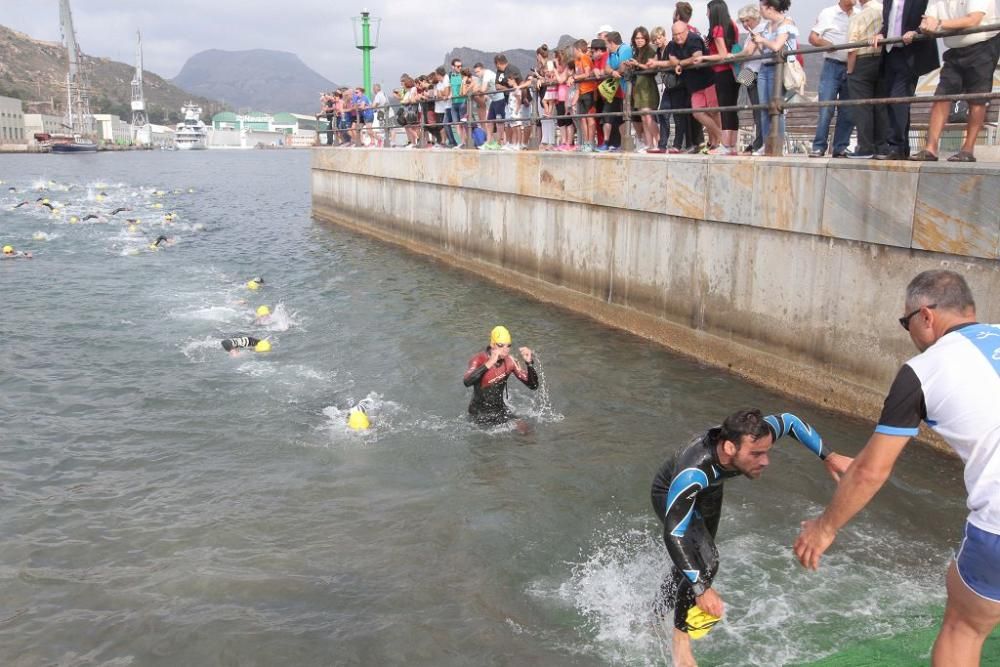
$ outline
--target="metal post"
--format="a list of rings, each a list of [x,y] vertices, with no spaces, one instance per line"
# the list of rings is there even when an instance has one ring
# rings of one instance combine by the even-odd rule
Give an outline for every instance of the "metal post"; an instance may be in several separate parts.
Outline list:
[[[463,146],[465,150],[476,150],[475,142],[473,136],[473,111],[474,105],[472,92],[468,92],[465,97],[466,121],[466,136]]]
[[[529,87],[532,100],[530,107],[530,135],[529,140],[525,148],[532,150],[536,150],[539,146],[541,141],[539,105],[537,79],[531,78]]]
[[[775,66],[774,85],[768,111],[770,119],[769,135],[765,139],[765,151],[767,156],[782,156],[784,151],[784,134],[782,130],[780,121],[783,113],[782,106],[784,95],[784,89],[783,76],[786,56],[784,50],[775,54],[776,60]]]
[[[371,55],[372,47],[370,39],[370,14],[367,10],[363,10],[361,14],[362,44],[360,47],[363,53],[363,86],[370,100],[372,94],[371,75]]]

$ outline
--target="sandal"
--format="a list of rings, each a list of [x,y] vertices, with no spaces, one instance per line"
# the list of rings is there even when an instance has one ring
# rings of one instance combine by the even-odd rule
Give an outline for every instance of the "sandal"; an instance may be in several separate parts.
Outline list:
[[[946,159],[951,162],[976,162],[976,159],[972,153],[964,151],[960,151]]]
[[[909,156],[909,160],[914,161],[922,161],[933,162],[939,160],[938,156],[931,152],[927,150],[921,150],[919,152]]]

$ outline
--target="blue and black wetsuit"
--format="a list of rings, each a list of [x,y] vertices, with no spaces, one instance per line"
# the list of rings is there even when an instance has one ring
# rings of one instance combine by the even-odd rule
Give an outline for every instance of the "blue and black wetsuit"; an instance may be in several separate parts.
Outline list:
[[[721,515],[723,484],[726,480],[740,475],[740,471],[724,469],[719,461],[717,449],[720,428],[716,427],[696,439],[664,463],[653,480],[651,498],[654,510],[664,526],[664,541],[673,564],[671,572],[662,582],[654,608],[659,615],[674,607],[674,627],[685,631],[688,610],[695,605],[695,599],[710,587],[719,567],[719,559],[715,538]],[[822,459],[829,454],[819,434],[809,425],[790,412],[764,417],[775,441],[789,434]]]

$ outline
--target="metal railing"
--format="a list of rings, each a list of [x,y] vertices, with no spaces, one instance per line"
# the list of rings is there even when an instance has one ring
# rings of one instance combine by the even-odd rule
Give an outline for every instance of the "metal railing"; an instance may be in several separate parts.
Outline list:
[[[414,127],[418,133],[417,147],[426,148],[429,129],[447,132],[453,127],[465,127],[464,149],[476,149],[472,133],[475,126],[486,123],[502,126],[514,123],[530,123],[531,135],[527,148],[538,148],[540,138],[538,129],[542,120],[548,121],[593,119],[600,124],[610,118],[619,118],[622,126],[623,151],[632,150],[632,118],[647,116],[687,115],[701,113],[766,111],[770,117],[769,134],[765,139],[765,154],[771,156],[782,155],[786,139],[784,125],[780,121],[786,110],[905,104],[926,104],[941,101],[983,101],[1000,99],[1000,93],[984,93],[825,100],[789,101],[785,99],[784,68],[790,57],[871,47],[867,40],[819,47],[808,47],[762,54],[732,54],[720,60],[704,61],[686,66],[685,70],[728,64],[741,65],[754,61],[764,61],[775,66],[774,87],[770,101],[753,104],[708,107],[632,110],[630,93],[624,93],[622,111],[600,111],[543,116],[539,110],[539,80],[534,75],[518,87],[531,91],[530,117],[484,119],[474,118],[472,98],[509,93],[513,87],[486,92],[471,92],[450,98],[452,103],[464,98],[467,111],[465,120],[427,122],[422,107],[440,100],[431,99],[408,103],[394,102],[373,110],[384,111],[386,122],[378,131],[384,134],[383,145],[391,145],[392,130],[408,126]],[[955,36],[1000,31],[1000,23],[959,30],[917,34],[912,41],[923,41]],[[647,69],[622,75],[622,82],[634,81],[636,76],[655,76],[661,73],[676,71],[673,67]],[[394,124],[389,122],[392,111],[416,112],[417,123]],[[576,84],[587,82],[601,83],[612,75],[573,79]],[[879,46],[905,44],[902,37],[879,39]],[[356,132],[364,130],[331,128],[327,133]]]

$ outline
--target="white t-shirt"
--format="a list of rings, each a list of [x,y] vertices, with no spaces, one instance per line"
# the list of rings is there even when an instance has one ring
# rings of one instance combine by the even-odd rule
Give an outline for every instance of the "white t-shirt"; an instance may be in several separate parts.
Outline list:
[[[909,360],[900,370],[886,399],[876,432],[892,435],[917,436],[919,421],[923,421],[945,439],[965,464],[964,479],[968,494],[969,522],[988,532],[1000,535],[1000,324],[971,324],[951,330],[924,352]]]
[[[819,37],[834,44],[842,44],[847,42],[848,25],[850,20],[850,15],[843,11],[839,4],[825,8],[819,13],[816,23],[812,29]],[[824,53],[825,58],[846,62],[848,52],[841,50]]]
[[[434,109],[436,113],[444,113],[452,107],[451,96],[450,98],[451,88],[449,81],[447,79],[443,79],[434,87],[436,100]],[[440,99],[440,95],[445,95],[445,99]]]
[[[997,23],[1000,12],[997,7],[997,0],[930,0],[925,15],[943,20],[961,18],[973,13],[982,12],[984,16],[980,25],[985,26]],[[947,48],[957,48],[966,47],[989,39],[999,33],[995,31],[942,38]]]
[[[496,93],[496,74],[494,71],[483,68],[482,82],[485,92],[491,93],[488,96],[488,101],[493,102],[498,101],[503,99],[503,93]]]

